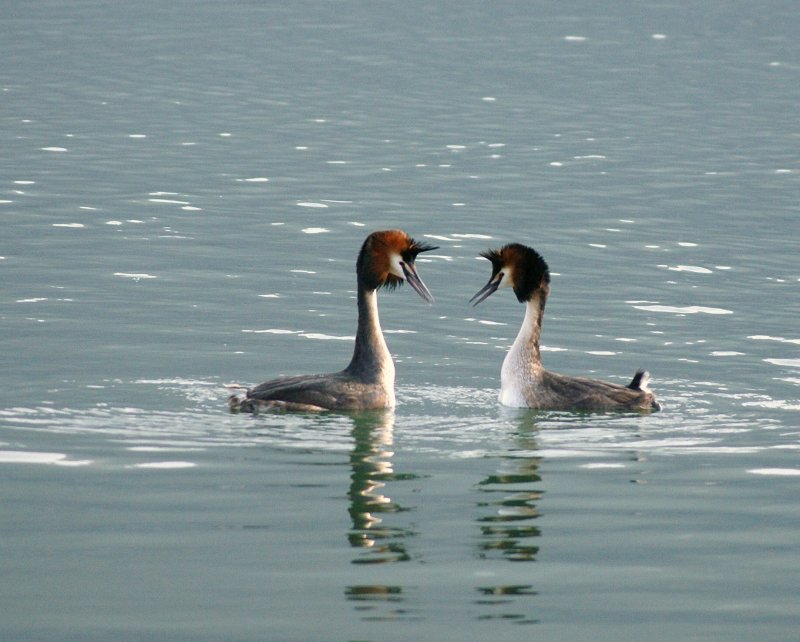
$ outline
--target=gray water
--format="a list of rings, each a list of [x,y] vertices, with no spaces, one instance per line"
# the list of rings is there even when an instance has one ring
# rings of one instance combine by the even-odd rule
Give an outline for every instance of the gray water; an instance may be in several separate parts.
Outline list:
[[[800,18],[794,2],[595,3],[105,2],[6,2],[0,38],[0,319],[3,328],[0,376],[0,638],[10,639],[444,640],[797,640],[799,627],[800,350],[797,247],[800,182]],[[395,413],[229,416],[225,383],[255,384],[280,374],[333,371],[348,363],[355,323],[354,260],[366,233],[395,226],[441,248],[420,257],[417,267],[438,300],[429,307],[408,288],[380,295],[381,319],[398,371]],[[499,368],[524,313],[508,290],[471,309],[466,301],[489,279],[490,266],[478,253],[513,240],[535,246],[554,271],[543,336],[545,364],[554,371],[624,382],[639,366],[648,368],[665,411],[649,416],[536,413],[498,407]]]

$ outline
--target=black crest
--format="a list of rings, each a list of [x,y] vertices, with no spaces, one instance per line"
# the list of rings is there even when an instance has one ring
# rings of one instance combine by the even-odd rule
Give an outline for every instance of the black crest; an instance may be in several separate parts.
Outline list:
[[[409,242],[409,247],[400,254],[406,263],[411,263],[413,264],[418,254],[420,253],[439,249],[439,246],[433,246],[427,243],[418,241],[410,237]]]

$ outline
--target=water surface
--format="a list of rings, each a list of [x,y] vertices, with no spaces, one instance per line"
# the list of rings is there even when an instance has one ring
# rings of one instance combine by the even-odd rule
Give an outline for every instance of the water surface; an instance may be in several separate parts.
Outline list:
[[[797,238],[799,57],[797,12],[790,2],[603,5],[442,3],[368,7],[355,2],[114,4],[87,2],[19,5],[5,18],[0,79],[0,191],[3,349],[0,373],[1,629],[4,639],[608,639],[785,640],[797,635],[799,387]],[[397,365],[398,408],[387,413],[236,416],[226,414],[226,383],[254,384],[280,374],[338,370],[348,362],[355,326],[355,254],[371,230],[398,226],[441,249],[419,257],[420,273],[438,300],[429,308],[407,288],[380,295],[381,320]],[[543,335],[545,364],[553,370],[625,382],[639,366],[648,368],[665,411],[649,416],[538,413],[500,408],[496,401],[500,365],[524,314],[510,292],[500,292],[476,309],[466,303],[491,274],[479,252],[514,240],[534,245],[554,272]]]

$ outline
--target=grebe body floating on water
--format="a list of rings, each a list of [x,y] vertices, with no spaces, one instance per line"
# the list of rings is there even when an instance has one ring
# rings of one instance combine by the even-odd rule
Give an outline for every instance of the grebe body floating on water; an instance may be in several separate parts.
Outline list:
[[[258,412],[264,410],[311,411],[391,408],[395,406],[394,384],[395,368],[381,329],[378,312],[377,293],[378,288],[393,289],[405,281],[427,302],[432,303],[434,298],[416,271],[415,260],[419,253],[437,248],[414,240],[401,230],[388,230],[371,233],[363,243],[356,263],[358,320],[353,356],[348,366],[338,373],[282,377],[269,381],[229,398],[229,407],[232,412]]]
[[[480,255],[492,262],[492,275],[487,284],[472,297],[473,306],[479,304],[500,288],[511,287],[519,301],[526,304],[526,313],[520,330],[502,365],[499,399],[503,405],[548,410],[603,411],[656,411],[662,409],[647,386],[650,376],[648,372],[639,369],[628,386],[609,383],[598,380],[561,375],[545,370],[541,362],[539,340],[546,301],[550,291],[550,278],[549,269],[542,256],[533,249],[521,244],[513,243],[496,250],[490,250]]]

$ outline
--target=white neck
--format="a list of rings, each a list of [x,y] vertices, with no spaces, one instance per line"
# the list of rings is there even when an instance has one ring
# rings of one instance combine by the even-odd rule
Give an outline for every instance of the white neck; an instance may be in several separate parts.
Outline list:
[[[501,388],[499,398],[501,403],[508,406],[523,407],[527,405],[524,392],[530,388],[543,369],[541,364],[539,342],[544,305],[544,296],[537,292],[526,304],[526,311],[524,319],[517,336],[504,360],[501,371]]]

